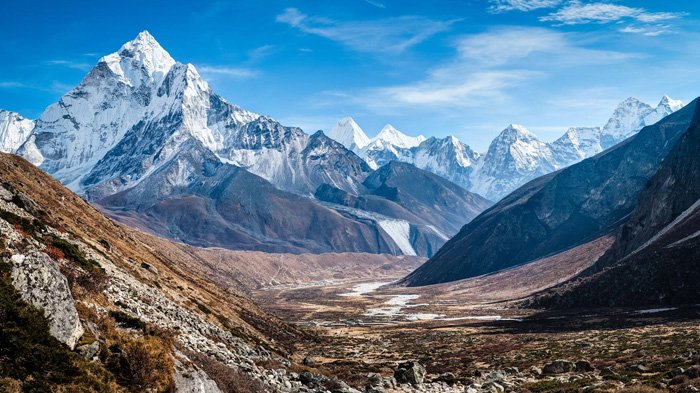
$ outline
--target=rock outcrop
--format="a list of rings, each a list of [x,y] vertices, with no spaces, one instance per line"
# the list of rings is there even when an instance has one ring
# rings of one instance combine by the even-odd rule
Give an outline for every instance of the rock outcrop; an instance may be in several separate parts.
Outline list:
[[[11,257],[12,266],[11,279],[14,287],[18,290],[24,300],[43,310],[50,321],[50,331],[52,335],[72,349],[74,349],[79,340],[84,333],[66,277],[60,271],[56,262],[45,254],[38,251],[34,251],[26,255],[16,254]]]

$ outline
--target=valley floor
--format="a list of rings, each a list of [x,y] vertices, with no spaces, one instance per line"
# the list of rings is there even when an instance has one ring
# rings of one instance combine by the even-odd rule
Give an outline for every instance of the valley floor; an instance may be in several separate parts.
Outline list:
[[[490,275],[448,284],[417,288],[392,286],[392,277],[342,280],[323,285],[293,285],[266,287],[253,292],[253,299],[263,307],[284,319],[318,332],[317,340],[298,345],[296,360],[308,366],[309,370],[339,377],[358,388],[370,385],[384,386],[386,391],[404,391],[409,385],[395,385],[391,378],[398,363],[415,360],[425,366],[428,375],[421,389],[427,391],[495,391],[538,392],[619,391],[638,384],[674,391],[683,391],[690,384],[700,388],[700,369],[690,367],[700,363],[700,308],[591,310],[565,313],[544,312],[519,308],[521,298],[553,284],[551,277],[565,279],[583,269],[610,245],[610,238],[603,238],[568,252],[567,259],[578,262],[562,265],[556,257]],[[504,288],[502,282],[512,283],[512,287]]]

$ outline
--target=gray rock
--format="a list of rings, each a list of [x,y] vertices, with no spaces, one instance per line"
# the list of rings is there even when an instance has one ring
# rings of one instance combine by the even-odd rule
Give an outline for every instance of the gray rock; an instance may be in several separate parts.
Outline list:
[[[508,367],[503,370],[504,371],[508,374],[517,374],[520,372],[518,368],[516,367]]]
[[[394,376],[398,384],[413,384],[415,385],[423,383],[426,374],[426,370],[420,363],[416,362],[406,362],[400,364],[394,374]]]
[[[17,254],[12,256],[12,268],[11,277],[13,285],[21,295],[22,299],[32,304],[43,311],[49,320],[50,333],[61,342],[73,349],[84,332],[75,305],[67,280],[60,271],[56,262],[42,252],[34,251],[27,255]]]
[[[493,382],[488,382],[483,385],[482,386],[482,390],[486,392],[495,393],[504,393],[505,389],[502,385],[496,382],[492,381]]]
[[[13,198],[13,194],[5,188],[1,186],[0,187],[0,199],[5,200],[3,201],[10,202]]]
[[[489,381],[494,381],[499,382],[504,380],[507,376],[506,372],[502,370],[496,370],[498,371],[493,371],[487,375],[485,380],[488,382]]]
[[[365,388],[365,392],[368,393],[386,393],[386,389],[380,386],[369,386],[369,385]]]
[[[642,365],[640,365],[636,364],[629,367],[630,370],[636,372],[643,373],[648,372],[648,368]]]
[[[584,360],[580,360],[575,363],[575,370],[578,372],[591,372],[595,370],[595,367],[588,361]]]
[[[177,361],[175,371],[175,389],[177,393],[221,393],[221,391],[213,380],[212,381],[205,372],[199,369],[191,367],[187,367],[178,362]]]
[[[600,371],[600,376],[603,377],[615,377],[619,375],[618,373],[614,371],[611,367],[606,367]]]
[[[684,374],[690,378],[691,379],[700,378],[700,366],[696,365],[694,365],[685,370]]]
[[[532,366],[534,367],[529,368],[530,374],[537,376],[542,375],[543,372],[541,368]]]
[[[665,374],[666,379],[667,378],[669,378],[669,379],[682,374],[686,371],[681,367],[677,367]]]
[[[99,352],[100,348],[100,342],[96,340],[92,343],[83,345],[76,348],[79,354],[85,359],[90,360],[94,359]]]
[[[445,372],[447,373],[440,374],[436,379],[436,381],[441,382],[443,382],[449,385],[453,385],[455,384],[457,380],[456,376],[452,373],[450,372]]]
[[[573,362],[567,360],[563,360],[559,359],[547,364],[543,368],[543,372],[546,374],[558,374],[572,372],[577,368]]]

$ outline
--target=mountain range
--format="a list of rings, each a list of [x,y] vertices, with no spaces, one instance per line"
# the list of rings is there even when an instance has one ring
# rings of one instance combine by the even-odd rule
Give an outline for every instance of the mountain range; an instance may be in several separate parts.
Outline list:
[[[620,236],[627,237],[630,229],[621,229],[625,223],[650,236],[657,231],[643,225],[634,225],[634,215],[630,223],[630,215],[638,206],[638,198],[671,150],[692,124],[696,110],[696,100],[685,107],[650,126],[644,127],[639,133],[603,152],[565,169],[537,178],[513,192],[465,226],[427,262],[403,280],[407,285],[423,285],[456,280],[486,274],[531,262],[544,257],[557,254],[605,235],[623,230]],[[649,197],[651,209],[657,209],[661,207]],[[646,212],[639,215],[642,221],[649,220]],[[626,252],[618,253],[615,261]],[[628,253],[636,245],[626,249]]]
[[[654,124],[662,118],[682,108],[682,102],[664,96],[655,108],[634,98],[628,98],[619,104],[606,124],[601,127],[577,127],[568,129],[560,138],[548,144],[539,139],[524,126],[516,124],[509,125],[493,140],[485,153],[476,152],[469,146],[453,136],[441,138],[410,137],[387,124],[374,138],[369,138],[359,125],[350,117],[343,118],[329,132],[329,136],[362,157],[373,169],[393,160],[407,162],[443,177],[469,190],[496,202],[528,181],[593,156],[628,138],[645,126]]]
[[[148,231],[196,245],[279,252],[366,252],[430,256],[467,221],[491,204],[486,200],[444,180],[432,195],[417,193],[407,181],[396,181],[397,186],[367,187],[376,170],[341,144],[318,132],[310,135],[298,128],[284,126],[271,118],[245,110],[223,99],[203,80],[193,65],[176,62],[148,32],[143,32],[116,52],[101,58],[80,84],[47,108],[35,123],[11,112],[2,112],[2,137],[5,151],[16,153],[48,173],[113,216]],[[354,196],[379,201],[369,210],[313,197],[329,187]],[[423,179],[433,185],[439,184],[422,170],[410,165],[400,175]],[[408,147],[397,138],[398,132],[387,127],[383,135],[393,143]],[[434,206],[460,206],[453,211],[433,217]],[[386,179],[390,184],[396,173],[390,170]]]

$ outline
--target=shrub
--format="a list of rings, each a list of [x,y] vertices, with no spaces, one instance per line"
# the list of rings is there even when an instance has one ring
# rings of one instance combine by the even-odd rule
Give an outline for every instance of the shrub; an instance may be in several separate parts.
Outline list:
[[[63,239],[57,237],[51,236],[50,245],[60,250],[65,256],[65,258],[77,264],[84,269],[91,271],[101,269],[101,267],[98,262],[86,258],[83,252],[75,245]]]
[[[135,329],[145,331],[146,329],[146,323],[140,319],[136,317],[130,315],[124,312],[116,310],[113,310],[108,313],[117,323],[120,327],[127,328]]]
[[[170,341],[150,336],[133,339],[125,335],[119,335],[116,342],[111,344],[106,355],[105,363],[110,371],[116,376],[119,384],[126,387],[135,392],[140,392],[149,390],[162,391],[166,390],[173,385],[172,377],[174,365],[170,352]]]
[[[189,351],[185,351],[186,356],[200,368],[214,381],[223,393],[250,393],[267,392],[268,390],[262,382],[256,379],[237,368],[232,368],[204,354]]]

